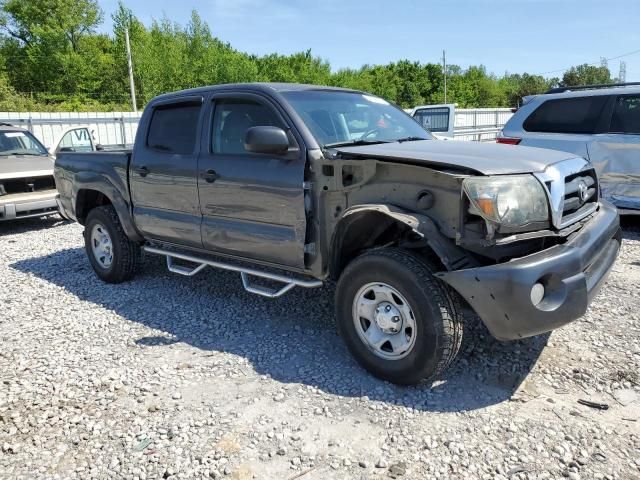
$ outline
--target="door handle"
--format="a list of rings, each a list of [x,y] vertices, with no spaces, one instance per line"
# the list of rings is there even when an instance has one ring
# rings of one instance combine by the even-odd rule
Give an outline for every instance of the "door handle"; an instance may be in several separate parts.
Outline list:
[[[142,167],[137,167],[133,170],[141,176],[144,177],[148,176],[149,170],[146,166],[140,166]]]
[[[219,175],[214,171],[216,170],[209,169],[201,174],[201,176],[206,182],[211,183],[212,183],[219,178]]]

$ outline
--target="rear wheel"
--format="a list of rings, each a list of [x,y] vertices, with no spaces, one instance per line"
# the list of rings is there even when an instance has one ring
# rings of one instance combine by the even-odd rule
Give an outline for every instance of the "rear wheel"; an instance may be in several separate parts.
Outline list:
[[[136,272],[141,261],[141,250],[138,244],[129,240],[122,227],[115,209],[111,205],[93,208],[87,216],[84,235],[86,253],[93,268],[99,278],[109,283],[118,283],[131,279]]]
[[[352,354],[361,365],[379,378],[401,384],[414,384],[441,374],[453,361],[460,347],[463,333],[463,317],[457,294],[432,275],[437,269],[427,260],[411,252],[399,249],[386,248],[368,251],[350,263],[340,277],[336,291],[336,301],[338,328]]]

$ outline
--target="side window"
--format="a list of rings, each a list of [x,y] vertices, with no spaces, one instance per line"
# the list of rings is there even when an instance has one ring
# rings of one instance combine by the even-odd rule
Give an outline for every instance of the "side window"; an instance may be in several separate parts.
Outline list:
[[[531,132],[544,132],[563,133],[586,134],[593,133],[599,120],[600,116],[609,96],[590,96],[548,100],[538,107],[526,120],[523,125],[524,129]]]
[[[425,128],[432,132],[447,132],[449,128],[449,121],[450,111],[449,107],[436,107],[432,108],[426,108],[417,110],[414,114],[414,118]]]
[[[195,149],[198,121],[201,108],[201,104],[187,103],[183,103],[165,106],[155,108],[151,118],[147,139],[147,146],[152,149],[162,152],[177,154],[188,154],[193,153]]]
[[[609,130],[612,133],[635,134],[640,134],[640,95],[636,95],[632,96],[619,96],[616,100]]]
[[[80,152],[91,152],[93,149],[91,138],[91,134],[87,128],[79,128],[68,131],[62,138],[55,151]]]
[[[215,107],[212,141],[212,153],[241,154],[247,153],[244,147],[246,134],[249,129],[256,126],[271,126],[284,127],[278,116],[268,106],[249,100],[238,100],[217,101]]]

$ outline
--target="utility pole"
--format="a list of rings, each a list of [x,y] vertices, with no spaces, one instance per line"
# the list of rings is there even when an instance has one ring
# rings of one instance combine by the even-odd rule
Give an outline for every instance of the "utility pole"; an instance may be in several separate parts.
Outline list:
[[[135,113],[137,113],[137,105],[135,91],[135,86],[133,74],[133,70],[132,59],[128,28],[125,28],[125,39],[127,55],[128,67],[128,71],[130,83],[130,89],[132,106]]]
[[[626,62],[624,61],[620,61],[619,73],[618,82],[621,83],[625,83],[626,81]]]
[[[447,81],[446,60],[446,53],[444,49],[442,58],[443,64],[444,87],[444,102],[446,105],[447,101]]]

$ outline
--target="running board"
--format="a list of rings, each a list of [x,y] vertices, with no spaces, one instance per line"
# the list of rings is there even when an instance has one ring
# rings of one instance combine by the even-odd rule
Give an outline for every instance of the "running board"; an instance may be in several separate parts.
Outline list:
[[[144,245],[143,250],[148,253],[166,256],[167,268],[171,272],[186,276],[193,276],[201,271],[208,266],[221,269],[240,273],[244,289],[248,292],[269,298],[276,298],[283,295],[295,287],[314,288],[322,286],[322,281],[318,280],[305,280],[297,279],[278,274],[263,271],[255,269],[242,267],[235,265],[162,249]],[[256,285],[250,284],[250,277],[257,277],[285,284],[281,288],[277,289]],[[192,267],[184,266],[175,264],[174,259],[178,259],[196,264],[196,266]]]

